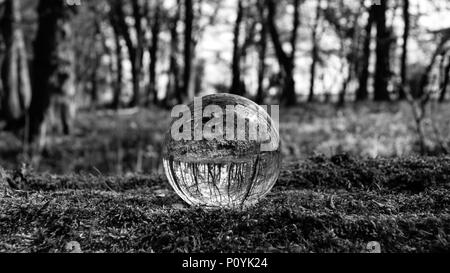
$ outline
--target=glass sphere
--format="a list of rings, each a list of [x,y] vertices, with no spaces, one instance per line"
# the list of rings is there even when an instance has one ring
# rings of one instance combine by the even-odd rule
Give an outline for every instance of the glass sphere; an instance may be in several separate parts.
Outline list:
[[[167,133],[163,150],[163,163],[166,175],[172,187],[179,196],[190,205],[212,208],[244,208],[256,203],[269,193],[279,176],[281,162],[280,145],[278,126],[264,108],[243,97],[227,94],[214,94],[195,99],[188,105],[175,106],[172,112],[172,120],[170,129]],[[270,111],[278,123],[278,106]]]

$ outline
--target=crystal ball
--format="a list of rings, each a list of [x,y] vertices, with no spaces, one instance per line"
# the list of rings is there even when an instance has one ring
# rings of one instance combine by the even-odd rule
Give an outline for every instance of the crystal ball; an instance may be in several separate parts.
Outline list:
[[[207,208],[245,208],[255,204],[268,194],[278,179],[281,162],[281,144],[278,129],[278,106],[263,107],[243,97],[227,94],[214,94],[195,99],[188,105],[179,105],[174,107],[171,112],[172,122],[166,135],[163,151],[163,164],[166,175],[170,184],[178,195],[187,203],[194,206],[203,206]]]

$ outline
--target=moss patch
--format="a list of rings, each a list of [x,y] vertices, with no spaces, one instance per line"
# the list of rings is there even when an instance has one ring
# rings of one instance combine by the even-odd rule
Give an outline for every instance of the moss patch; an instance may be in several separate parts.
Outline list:
[[[164,177],[159,175],[99,176],[78,174],[62,175],[37,174],[26,170],[2,171],[0,195],[0,251],[63,252],[67,243],[71,241],[79,242],[84,252],[300,252],[362,252],[369,241],[379,241],[383,252],[450,252],[450,158],[375,159],[365,160],[344,155],[332,157],[314,157],[307,160],[285,164],[280,179],[270,195],[259,204],[245,211],[207,210],[187,207],[171,189]]]

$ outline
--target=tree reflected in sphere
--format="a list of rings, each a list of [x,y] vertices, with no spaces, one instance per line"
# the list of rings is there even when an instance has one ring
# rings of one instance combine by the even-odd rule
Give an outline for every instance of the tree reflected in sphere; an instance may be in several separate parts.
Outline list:
[[[238,96],[226,94],[216,94],[197,99],[186,107],[181,107],[177,113],[172,112],[173,119],[169,130],[166,135],[163,153],[163,163],[166,175],[171,185],[179,196],[190,205],[212,208],[244,208],[256,203],[269,193],[278,178],[281,164],[280,141],[277,125],[264,108],[245,98]]]

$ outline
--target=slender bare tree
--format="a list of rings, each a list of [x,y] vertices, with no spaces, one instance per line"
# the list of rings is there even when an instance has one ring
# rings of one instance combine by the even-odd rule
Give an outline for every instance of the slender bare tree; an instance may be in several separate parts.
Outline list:
[[[308,101],[310,102],[314,101],[314,97],[315,85],[316,76],[317,64],[319,60],[319,46],[318,31],[321,14],[321,0],[318,0],[316,6],[315,17],[312,29],[311,39],[312,45],[311,56],[312,60],[310,70],[310,88],[309,92]]]
[[[444,68],[443,74],[443,78],[441,82],[441,92],[439,97],[439,101],[442,102],[444,102],[446,97],[447,92],[449,83],[450,83],[450,55],[448,56],[447,57],[447,63]]]
[[[45,143],[46,122],[49,117],[49,109],[52,105],[52,111],[55,117],[60,120],[62,133],[70,133],[71,115],[71,105],[73,101],[71,96],[74,92],[73,77],[73,62],[74,58],[71,45],[71,31],[70,18],[73,13],[74,7],[67,6],[65,0],[56,0],[52,1],[40,0],[38,7],[38,28],[36,38],[34,42],[34,56],[33,65],[34,69],[33,86],[33,94],[29,113],[29,141],[33,140],[40,135],[41,144]]]
[[[115,14],[110,12],[109,16],[109,20],[111,24],[113,31],[114,36],[115,52],[115,56],[116,76],[114,86],[114,91],[113,95],[112,108],[117,109],[120,107],[122,91],[123,69],[123,64],[122,66],[123,60],[122,45],[121,43],[122,39],[121,32],[119,27],[119,23]]]
[[[258,46],[258,84],[257,95],[255,101],[261,105],[264,101],[265,93],[264,84],[264,80],[266,72],[266,66],[267,44],[267,28],[264,22],[265,14],[266,10],[264,6],[259,1],[257,4],[258,11],[261,18],[260,20],[261,22],[259,37]]]
[[[300,0],[294,0],[294,17],[292,30],[295,37],[295,39],[291,39],[291,47],[292,49],[291,54],[286,53],[283,48],[278,29],[275,23],[276,11],[276,5],[274,0],[266,0],[267,14],[266,22],[268,29],[274,48],[281,70],[281,74],[283,81],[282,92],[280,98],[280,102],[285,105],[295,105],[297,101],[294,76],[293,76],[295,65],[295,48],[298,26],[300,22],[299,18]]]
[[[137,106],[141,104],[141,85],[143,61],[145,35],[143,28],[143,14],[141,1],[137,0],[132,0],[131,2],[132,16],[134,20],[134,25],[132,30],[127,21],[127,15],[124,11],[124,0],[116,0],[112,2],[112,6],[111,10],[116,18],[117,25],[122,37],[124,38],[131,64],[133,95],[129,106]],[[133,41],[132,34],[133,30],[136,37]]]
[[[31,87],[27,56],[23,34],[21,27],[21,0],[7,0],[3,3],[4,7],[4,15],[1,21],[1,31],[5,46],[5,52],[1,67],[2,93],[0,97],[0,107],[1,115],[12,127],[16,127],[15,123],[24,118],[31,102]]]
[[[388,0],[381,0],[379,5],[374,5],[374,13],[376,24],[377,31],[376,62],[374,81],[374,101],[386,101],[390,100],[388,89],[389,82],[391,73],[390,68],[390,48],[392,43],[392,39],[391,34],[388,30],[386,24],[386,15],[388,4]]]
[[[356,101],[363,101],[368,99],[368,91],[369,69],[369,63],[371,55],[371,51],[370,47],[372,39],[372,32],[374,21],[374,10],[373,6],[368,9],[368,17],[367,22],[365,27],[363,47],[362,55],[360,56],[361,60],[361,64],[360,66],[361,70],[359,72],[359,84],[358,89],[356,93]]]
[[[194,13],[193,4],[192,0],[184,0],[184,22],[185,26],[184,35],[184,56],[183,54],[184,62],[183,79],[183,83],[181,91],[182,91],[182,95],[185,98],[189,96],[189,89],[191,81],[192,67],[193,45],[193,29]]]
[[[162,10],[161,8],[162,2],[159,0],[155,2],[154,12],[152,12],[151,35],[151,42],[149,50],[150,59],[149,72],[149,84],[147,98],[147,105],[149,104],[151,95],[153,97],[152,100],[154,104],[158,104],[158,98],[157,83],[156,70],[158,61],[159,37],[161,30],[161,14]]]
[[[243,95],[243,90],[241,90],[241,75],[240,58],[241,54],[240,43],[241,25],[243,18],[244,11],[243,4],[243,0],[238,0],[235,24],[233,34],[234,34],[233,47],[232,66],[231,64],[232,74],[232,81],[230,89],[230,93],[239,95]]]
[[[407,73],[408,51],[408,45],[410,29],[410,5],[409,0],[403,0],[403,19],[404,23],[403,38],[402,52],[401,61],[401,85],[399,89],[399,99],[403,100],[404,99],[406,98],[405,90],[404,89],[407,84]]]
[[[169,98],[173,96],[176,97],[177,103],[181,104],[183,101],[183,97],[181,91],[180,68],[178,60],[179,54],[179,38],[178,27],[181,15],[181,10],[180,6],[181,4],[181,0],[177,0],[177,4],[176,6],[174,15],[169,18],[169,27],[170,37],[169,76],[168,87],[167,87],[165,99],[165,104],[168,105]]]

